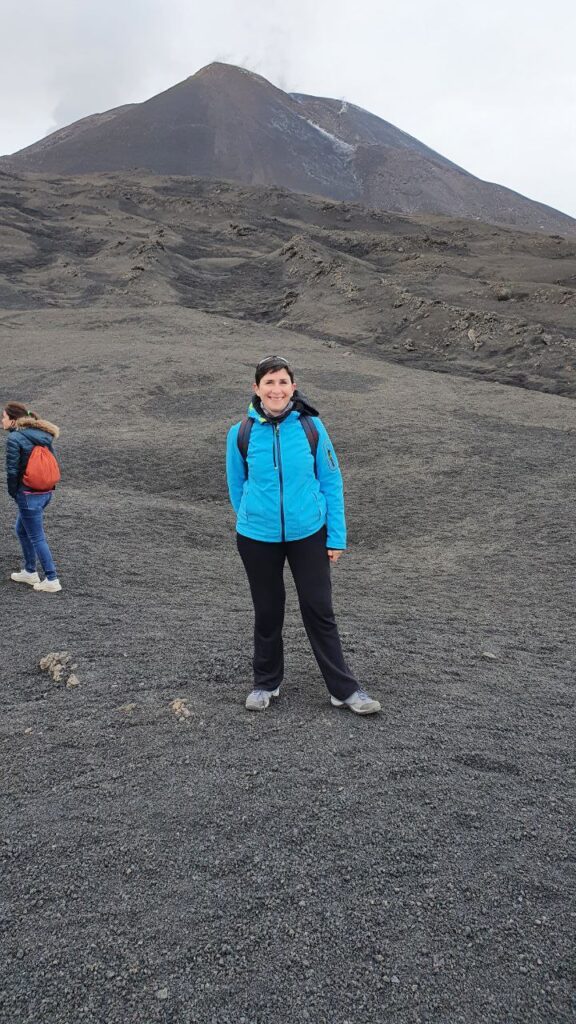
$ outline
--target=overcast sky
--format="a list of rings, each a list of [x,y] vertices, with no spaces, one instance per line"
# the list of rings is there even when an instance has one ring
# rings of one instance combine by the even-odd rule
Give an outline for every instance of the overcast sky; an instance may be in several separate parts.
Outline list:
[[[343,98],[364,107],[411,134],[481,178],[501,184],[576,216],[576,3],[572,0],[400,0],[290,0],[105,0],[0,0],[2,35],[0,70],[0,153],[10,153],[83,116],[125,103],[142,101],[184,79],[215,59],[239,64],[261,74],[286,90]]]

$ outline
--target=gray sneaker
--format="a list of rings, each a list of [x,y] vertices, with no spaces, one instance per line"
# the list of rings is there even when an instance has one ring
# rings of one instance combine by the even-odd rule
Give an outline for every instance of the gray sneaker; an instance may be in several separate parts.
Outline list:
[[[255,689],[249,693],[245,703],[247,709],[255,711],[262,711],[268,708],[272,697],[279,697],[280,688],[278,686],[275,690],[271,691],[259,689]]]
[[[359,689],[343,702],[331,695],[331,704],[336,707],[347,707],[358,714],[372,714],[381,711],[381,705],[378,701],[373,699],[362,689]]]

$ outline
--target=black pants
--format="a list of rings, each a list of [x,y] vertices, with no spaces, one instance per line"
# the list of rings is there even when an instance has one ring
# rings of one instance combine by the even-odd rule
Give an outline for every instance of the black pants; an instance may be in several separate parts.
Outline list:
[[[344,700],[359,688],[359,684],[345,662],[332,605],[330,564],[326,548],[326,528],[322,529],[311,536],[298,541],[275,543],[257,541],[237,534],[237,544],[249,581],[255,612],[254,645],[254,684],[256,689],[273,690],[282,683],[284,667],[282,631],[285,606],[285,590],[283,576],[284,563],[287,557],[296,586],[303,622],[319,667],[330,693],[340,700]]]

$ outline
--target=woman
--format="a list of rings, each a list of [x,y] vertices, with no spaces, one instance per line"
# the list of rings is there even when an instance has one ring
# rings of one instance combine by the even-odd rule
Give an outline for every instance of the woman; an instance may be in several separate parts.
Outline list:
[[[6,449],[7,478],[8,492],[16,501],[18,508],[15,530],[23,552],[24,568],[11,574],[12,581],[29,584],[37,591],[55,593],[62,589],[52,555],[44,533],[43,514],[52,498],[54,488],[39,491],[23,481],[33,448],[40,445],[53,453],[53,442],[59,435],[59,427],[41,419],[20,402],[8,402],[2,414],[2,428],[9,432]],[[38,560],[44,570],[45,578],[41,581],[37,571]]]
[[[256,365],[253,399],[246,419],[229,430],[227,441],[227,477],[231,502],[237,515],[237,544],[249,581],[255,613],[254,646],[254,687],[246,699],[248,710],[266,710],[272,697],[277,697],[283,677],[283,649],[282,632],[285,603],[283,572],[286,557],[295,580],[304,625],[334,706],[347,707],[360,715],[380,711],[380,704],[363,691],[344,660],[332,605],[330,563],[336,563],[346,546],[342,477],[331,441],[317,412],[297,390],[293,373],[285,358],[269,355]]]

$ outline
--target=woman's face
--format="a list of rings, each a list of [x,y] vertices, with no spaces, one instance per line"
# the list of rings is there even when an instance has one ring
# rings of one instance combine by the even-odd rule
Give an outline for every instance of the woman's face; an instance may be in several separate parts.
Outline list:
[[[13,422],[8,416],[7,412],[3,409],[2,420],[2,429],[7,430],[12,426]]]
[[[297,385],[292,382],[287,370],[281,369],[264,375],[258,384],[253,385],[254,392],[258,395],[268,410],[273,413],[280,413],[290,401]]]

